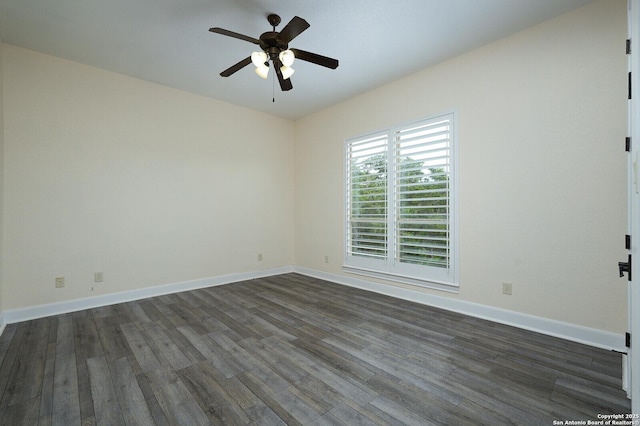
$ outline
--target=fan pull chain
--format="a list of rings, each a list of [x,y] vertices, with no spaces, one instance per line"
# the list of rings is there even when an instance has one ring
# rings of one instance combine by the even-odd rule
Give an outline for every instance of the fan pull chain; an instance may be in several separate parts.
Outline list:
[[[272,74],[272,102],[275,103],[275,75],[274,77],[275,72],[273,73]],[[275,68],[275,65],[274,66]]]

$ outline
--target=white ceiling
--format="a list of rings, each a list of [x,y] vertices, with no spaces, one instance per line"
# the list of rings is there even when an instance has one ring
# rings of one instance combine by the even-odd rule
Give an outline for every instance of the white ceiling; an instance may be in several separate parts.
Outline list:
[[[593,0],[262,0],[0,0],[0,39],[4,42],[254,109],[291,119],[296,119],[366,91],[586,4]],[[249,55],[258,47],[248,42],[208,32],[209,27],[220,27],[256,38],[271,28],[265,17],[270,13],[278,13],[282,19],[279,30],[295,15],[305,18],[311,26],[291,42],[289,46],[339,59],[340,66],[335,70],[296,60],[291,92],[280,92],[277,80],[258,78],[251,64],[228,78],[219,77],[219,73]],[[275,103],[271,102],[275,86]]]

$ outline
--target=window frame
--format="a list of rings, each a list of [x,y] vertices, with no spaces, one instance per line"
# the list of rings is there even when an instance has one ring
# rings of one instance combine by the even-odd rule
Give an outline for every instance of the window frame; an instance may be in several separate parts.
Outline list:
[[[348,273],[356,274],[451,292],[458,292],[459,286],[459,213],[458,188],[459,184],[458,171],[458,115],[456,111],[449,111],[420,119],[391,126],[381,130],[346,139],[344,143],[343,159],[344,171],[344,204],[343,208],[344,222],[343,248],[344,252],[343,270]],[[396,135],[408,129],[444,120],[449,120],[449,165],[448,182],[449,218],[448,222],[449,264],[447,268],[418,265],[395,261],[397,244],[394,244],[396,236],[396,202],[399,197],[396,193]],[[387,222],[386,235],[386,256],[382,259],[377,259],[350,255],[351,236],[350,231],[351,187],[352,179],[350,167],[352,147],[360,142],[386,135],[385,163],[387,168],[386,185],[386,218]]]

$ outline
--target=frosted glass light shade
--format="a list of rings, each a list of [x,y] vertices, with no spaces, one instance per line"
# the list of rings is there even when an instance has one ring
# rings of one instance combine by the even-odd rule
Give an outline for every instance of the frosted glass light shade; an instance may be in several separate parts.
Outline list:
[[[257,52],[253,52],[251,55],[251,59],[253,64],[257,67],[265,66],[264,65],[264,64],[267,60],[267,55],[264,51],[261,51]]]
[[[284,79],[288,79],[289,78],[294,74],[295,70],[289,66],[282,66],[280,69],[282,73]]]
[[[256,67],[255,71],[257,75],[259,75],[261,78],[266,79],[268,75],[269,69],[269,67],[263,64],[263,65]]]
[[[280,51],[279,58],[280,60],[284,66],[289,67],[293,64],[295,57],[293,51],[289,50],[285,50],[281,52]]]

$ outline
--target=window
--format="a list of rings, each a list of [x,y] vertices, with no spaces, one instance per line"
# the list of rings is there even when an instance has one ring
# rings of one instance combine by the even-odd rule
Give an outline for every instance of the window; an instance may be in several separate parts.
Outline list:
[[[457,284],[457,260],[456,189],[454,113],[450,113],[409,124],[395,127],[382,132],[350,139],[345,142],[346,162],[346,243],[345,270],[352,272],[394,279],[409,283],[449,289]]]

